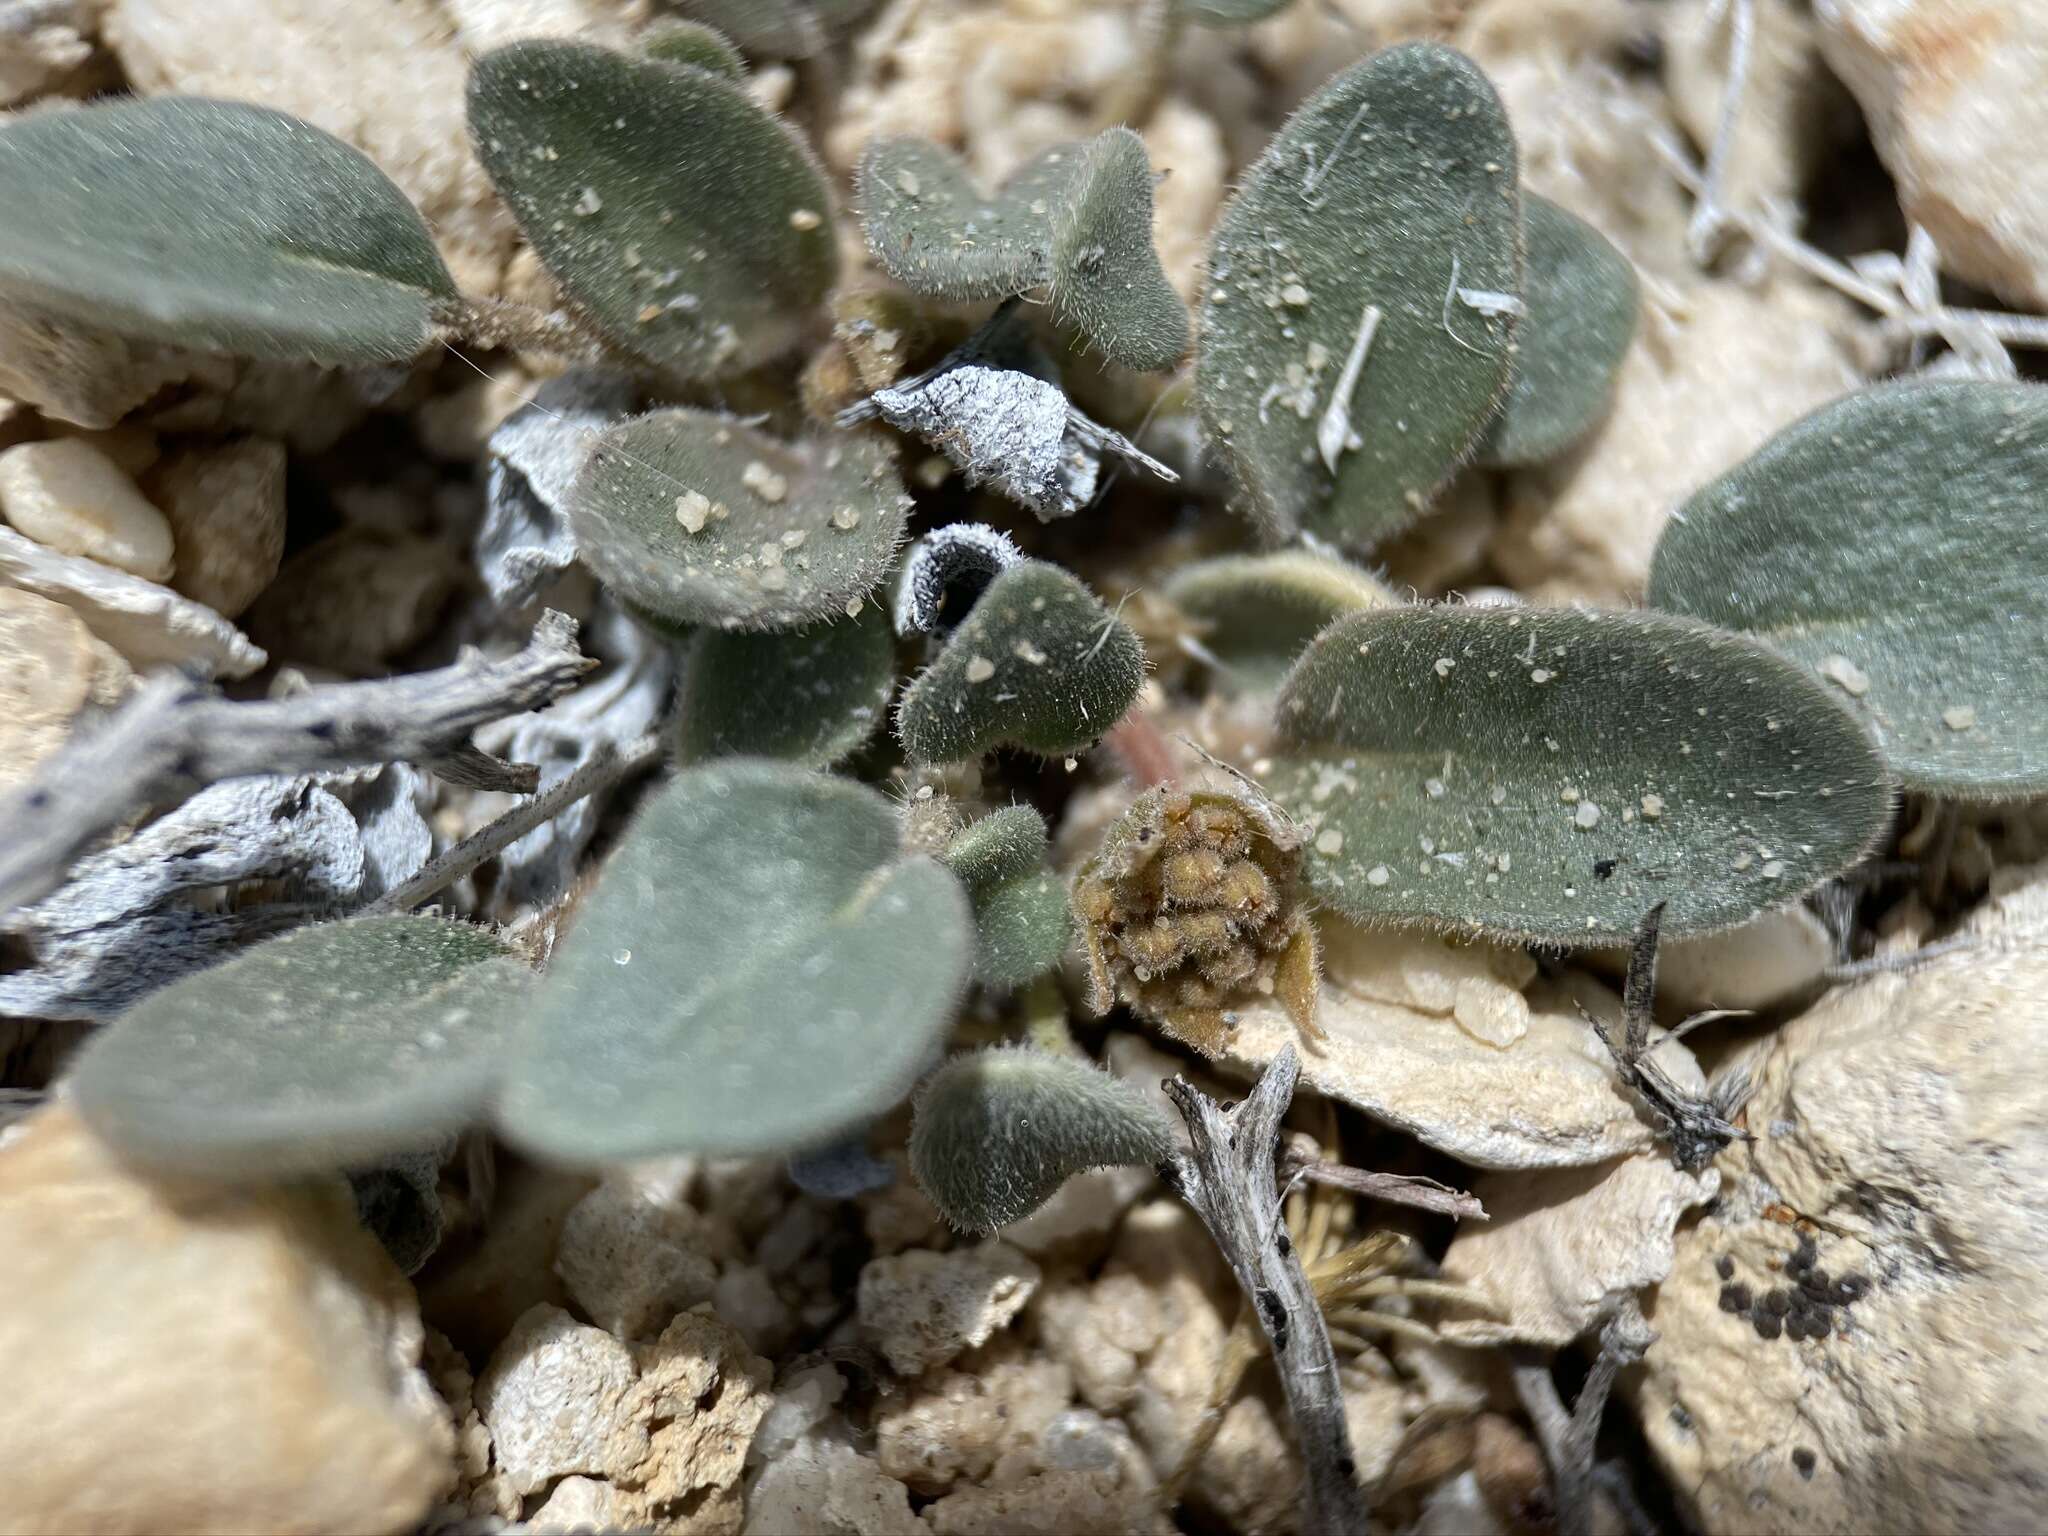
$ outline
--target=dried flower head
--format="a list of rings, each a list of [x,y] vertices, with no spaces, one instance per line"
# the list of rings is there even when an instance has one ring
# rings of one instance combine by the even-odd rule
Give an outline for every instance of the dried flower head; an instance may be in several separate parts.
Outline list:
[[[1299,1028],[1314,1037],[1319,951],[1299,888],[1300,840],[1294,827],[1277,808],[1244,792],[1189,790],[1168,785],[1147,792],[1119,819],[1077,879],[1072,896],[1090,965],[1090,1004],[1100,1013],[1119,999],[1181,1041],[1210,1056],[1219,1053],[1235,1020],[1231,1004],[1249,994],[1277,995]]]

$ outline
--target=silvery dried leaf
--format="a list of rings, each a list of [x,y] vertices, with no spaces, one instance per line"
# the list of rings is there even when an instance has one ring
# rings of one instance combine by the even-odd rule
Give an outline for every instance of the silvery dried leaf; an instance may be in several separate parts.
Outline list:
[[[346,785],[331,783],[326,786],[347,806],[357,822],[363,857],[363,877],[356,899],[361,902],[372,902],[418,873],[433,853],[434,834],[425,817],[434,802],[431,778],[409,763],[394,762],[357,775]]]
[[[957,625],[992,581],[1003,571],[1024,561],[1025,555],[1008,536],[985,524],[947,524],[918,540],[903,563],[896,594],[895,617],[898,634],[943,634]]]
[[[307,778],[264,777],[231,780],[209,787],[122,844],[81,860],[69,882],[43,900],[0,917],[0,932],[26,946],[35,963],[0,977],[0,1014],[100,1021],[111,1019],[159,988],[219,960],[252,940],[278,933],[359,896],[366,862],[356,823],[342,802]],[[254,880],[284,881],[283,900],[236,910],[209,911],[192,904],[188,893]]]
[[[635,400],[633,384],[625,375],[597,370],[578,370],[542,383],[530,402],[509,415],[489,440],[485,514],[475,542],[476,564],[493,599],[502,607],[514,607],[534,599],[546,581],[574,561],[577,546],[560,507],[595,434],[631,413]]]

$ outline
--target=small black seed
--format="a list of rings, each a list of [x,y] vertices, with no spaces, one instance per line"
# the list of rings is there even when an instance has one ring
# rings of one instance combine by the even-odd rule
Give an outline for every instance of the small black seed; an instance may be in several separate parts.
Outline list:
[[[1594,868],[1596,878],[1604,880],[1611,877],[1617,866],[1617,861],[1613,859],[1600,859],[1595,861]]]
[[[1783,1289],[1773,1289],[1764,1295],[1761,1304],[1771,1312],[1781,1317],[1787,1315],[1791,1310],[1791,1299],[1788,1292]]]
[[[1830,1313],[1824,1309],[1816,1309],[1806,1315],[1807,1328],[1810,1336],[1815,1339],[1823,1339],[1828,1337],[1832,1330]]]
[[[1724,1255],[1717,1259],[1715,1267],[1718,1275],[1724,1281],[1732,1279],[1734,1272],[1734,1262],[1731,1256]]]
[[[1811,1449],[1804,1447],[1796,1447],[1792,1454],[1794,1465],[1804,1479],[1811,1480],[1817,1464],[1817,1457]]]
[[[1825,1268],[1815,1267],[1801,1281],[1802,1288],[1815,1294],[1826,1294],[1830,1288],[1833,1279]]]
[[[1751,1318],[1754,1327],[1759,1336],[1767,1340],[1773,1340],[1779,1338],[1783,1325],[1779,1317],[1759,1307],[1752,1313]]]
[[[1795,1313],[1786,1318],[1784,1325],[1786,1336],[1793,1340],[1803,1340],[1810,1336],[1807,1317],[1802,1313]]]
[[[1738,1283],[1725,1285],[1720,1289],[1719,1302],[1721,1310],[1732,1313],[1742,1313],[1748,1311],[1752,1303],[1752,1293],[1748,1286]]]
[[[1864,1275],[1852,1273],[1837,1281],[1834,1288],[1834,1299],[1840,1304],[1847,1305],[1868,1293],[1870,1283]]]

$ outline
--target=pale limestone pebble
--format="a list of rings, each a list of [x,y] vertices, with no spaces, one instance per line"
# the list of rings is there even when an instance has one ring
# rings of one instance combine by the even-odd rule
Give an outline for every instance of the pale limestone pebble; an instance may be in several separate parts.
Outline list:
[[[1714,1008],[1763,1009],[1816,989],[1836,957],[1833,942],[1820,918],[1803,905],[1770,911],[1734,928],[1699,937],[1672,941],[1659,947],[1657,989],[1659,1003],[1690,1011]]]
[[[649,1447],[647,1428],[627,1411],[638,1377],[630,1347],[601,1329],[577,1322],[568,1312],[543,1304],[526,1313],[499,1347],[476,1384],[475,1399],[480,1416],[490,1429],[498,1467],[522,1496],[540,1491],[557,1479],[577,1472],[616,1481],[630,1478],[646,1460]]]
[[[39,763],[62,747],[85,710],[113,708],[133,685],[131,668],[113,649],[95,637],[72,609],[27,591],[0,586],[0,792],[29,778]]]
[[[1188,1491],[1189,1500],[1229,1529],[1241,1531],[1292,1531],[1299,1528],[1303,1473],[1287,1415],[1276,1390],[1244,1390],[1227,1409],[1213,1444],[1204,1455]],[[1360,1482],[1369,1489],[1388,1468],[1410,1416],[1407,1395],[1399,1384],[1346,1371],[1342,1395]]]
[[[2033,307],[2048,304],[2048,166],[2034,149],[2048,134],[2048,15],[2036,0],[1819,0],[1814,9],[1823,55],[1858,101],[1907,218],[1934,237],[1946,273],[1989,288],[2010,303]]]
[[[425,1333],[424,1364],[435,1389],[448,1409],[454,1432],[454,1462],[456,1483],[448,1502],[456,1513],[473,1517],[517,1519],[523,1501],[508,1478],[494,1469],[491,1434],[478,1413],[474,1400],[475,1380],[466,1357],[439,1331],[429,1328]]]
[[[1669,515],[1702,485],[1746,458],[1779,430],[1860,384],[1859,347],[1871,332],[1846,301],[1793,275],[1779,275],[1759,289],[1702,279],[1678,289],[1684,310],[1646,313],[1620,368],[1611,411],[1586,441],[1556,461],[1507,477],[1507,522],[1494,548],[1498,565],[1532,601],[1622,605],[1641,600],[1653,551]]]
[[[346,527],[291,556],[247,615],[250,632],[281,660],[351,676],[373,675],[428,637],[464,571],[456,553],[441,540],[362,527]]]
[[[169,581],[174,589],[232,619],[242,614],[277,575],[282,561],[286,531],[285,485],[286,451],[279,442],[245,435],[220,442],[200,442],[176,446],[148,472],[143,487],[168,522],[176,538],[176,567]]]
[[[845,1376],[834,1364],[823,1362],[795,1367],[784,1372],[775,1383],[773,1398],[747,1450],[747,1464],[753,1468],[773,1463],[838,1416],[838,1407],[848,1389]]]
[[[1070,1261],[1098,1250],[1127,1209],[1155,1186],[1156,1177],[1148,1167],[1120,1166],[1088,1170],[1067,1179],[1044,1204],[1030,1215],[1001,1229],[1002,1239],[1039,1259],[1054,1254]]]
[[[233,362],[152,342],[118,337],[12,302],[0,308],[0,393],[39,409],[45,417],[91,428],[107,428],[169,386],[196,382],[222,388],[233,378]]]
[[[742,1265],[727,1269],[714,1284],[712,1299],[715,1310],[744,1336],[752,1349],[765,1354],[778,1353],[794,1333],[798,1320],[794,1309],[779,1292],[774,1279],[759,1265]]]
[[[1161,178],[1154,191],[1154,238],[1166,276],[1184,301],[1195,302],[1201,295],[1209,242],[1229,183],[1231,164],[1215,121],[1183,98],[1170,97],[1160,103],[1142,132],[1154,173]]]
[[[94,561],[49,550],[9,528],[0,527],[0,585],[27,591],[71,608],[90,630],[137,670],[163,665],[186,668],[204,675],[238,678],[259,670],[267,661],[266,653],[224,617],[165,586],[108,568]]]
[[[1624,73],[1614,65],[1620,51],[1652,18],[1625,0],[1481,0],[1467,9],[1454,41],[1481,65],[1503,100],[1517,139],[1518,167],[1525,185],[1590,221],[1652,277],[1678,278],[1694,271],[1686,241],[1692,204],[1648,140],[1656,128],[1677,134],[1664,92],[1654,80]]]
[[[1038,1438],[1071,1403],[1074,1383],[1065,1363],[1025,1350],[1016,1340],[1005,1337],[959,1359],[955,1365],[927,1373],[902,1393],[884,1400],[875,1423],[877,1457],[882,1471],[923,1495],[941,1494],[961,1483],[983,1483],[1000,1458],[1021,1450],[1034,1457]]]
[[[596,1478],[574,1475],[561,1478],[547,1492],[539,1507],[520,1526],[535,1536],[561,1536],[630,1528],[638,1500],[629,1492]]]
[[[81,440],[100,451],[131,479],[139,483],[142,476],[161,456],[162,446],[157,433],[138,423],[124,422],[105,428],[84,428],[58,419],[47,422],[49,437]]]
[[[233,358],[213,360],[219,369],[196,376],[186,389],[166,393],[161,402],[146,403],[137,420],[163,433],[220,435],[246,433],[282,440],[295,452],[311,456],[327,451],[367,419],[372,409],[389,402],[414,376],[412,366],[401,364],[372,369],[325,368],[311,363]]]
[[[64,85],[92,55],[96,22],[87,0],[9,0],[0,6],[0,108],[12,107]]]
[[[1492,475],[1471,472],[1455,478],[1421,521],[1377,550],[1387,584],[1400,592],[1412,589],[1420,597],[1438,597],[1458,586],[1484,566],[1500,520],[1496,481]]]
[[[1752,0],[1753,29],[1746,75],[1721,184],[1722,203],[1750,211],[1770,200],[1796,198],[1853,121],[1843,93],[1822,62],[1811,6],[1791,0]],[[1694,143],[1705,147],[1715,140],[1728,87],[1731,40],[1731,7],[1711,0],[1684,0],[1665,7],[1661,30],[1664,47],[1663,77],[1674,114]]]
[[[772,1400],[773,1369],[768,1361],[750,1351],[738,1333],[717,1317],[700,1311],[677,1316],[654,1343],[633,1346],[640,1375],[635,1398],[636,1410],[650,1426],[650,1459],[636,1480],[646,1505],[642,1519],[651,1519],[661,1508],[694,1507],[693,1513],[673,1525],[678,1532],[737,1532],[741,1522],[742,1478],[747,1450]]]
[[[1064,1410],[1048,1423],[1030,1445],[1004,1452],[990,1478],[995,1483],[1015,1482],[1035,1471],[1114,1471],[1123,1487],[1156,1487],[1158,1479],[1148,1459],[1125,1425],[1088,1408],[1076,1407]]]
[[[1690,1526],[1710,1534],[1776,1530],[2031,1530],[2040,1526],[2040,1469],[2048,1460],[2048,1277],[2039,1260],[2048,1228],[2048,1103],[2040,1092],[2039,1065],[2048,1040],[2048,868],[2001,871],[1991,897],[1964,926],[1976,947],[1836,990],[1761,1045],[1745,1117],[1758,1140],[1723,1153],[1724,1192],[1713,1212],[1680,1234],[1673,1271],[1645,1306],[1655,1334],[1634,1399],[1640,1423]],[[1720,1310],[1720,1259],[1760,1297],[1797,1241],[1789,1214],[1807,1219],[1821,1269],[1868,1280],[1868,1292],[1835,1312],[1826,1339],[1761,1339],[1747,1319]]]
[[[860,1453],[843,1434],[803,1436],[764,1464],[746,1492],[746,1536],[786,1536],[795,1531],[815,1536],[928,1536],[929,1529],[910,1508],[908,1487],[884,1473],[875,1457]]]
[[[1432,1015],[1415,1008],[1365,1000],[1326,984],[1318,1012],[1328,1040],[1301,1055],[1304,1081],[1311,1087],[1477,1167],[1514,1169],[1581,1166],[1605,1162],[1649,1144],[1650,1128],[1616,1078],[1612,1057],[1577,1011],[1579,1002],[1612,1021],[1619,1003],[1598,981],[1574,975],[1567,986],[1539,982],[1527,993],[1530,1012],[1526,1031],[1505,1048],[1477,1038],[1454,1018]],[[1241,1007],[1220,1065],[1247,1077],[1263,1067],[1283,1045],[1300,1039],[1278,1002],[1254,998]],[[1665,1046],[1659,1062],[1680,1082],[1699,1083],[1699,1070],[1682,1044]]]
[[[439,0],[459,31],[462,44],[473,56],[525,38],[560,38],[615,47],[626,46],[652,13],[652,0]]]
[[[875,1256],[884,1257],[912,1249],[941,1249],[948,1246],[950,1229],[910,1172],[907,1154],[899,1148],[882,1152],[878,1159],[892,1168],[894,1175],[888,1184],[855,1196],[854,1203],[860,1213],[863,1231]]]
[[[1035,1301],[1031,1316],[1043,1345],[1071,1368],[1078,1393],[1092,1408],[1105,1413],[1123,1413],[1137,1397],[1142,1360],[1163,1340],[1166,1326],[1164,1310],[1144,1280],[1131,1271],[1113,1265],[1094,1281],[1072,1281],[1048,1287]]]
[[[1529,1031],[1530,1010],[1523,992],[1536,977],[1537,965],[1525,948],[1482,941],[1460,942],[1436,936],[1332,921],[1323,926],[1323,958],[1327,983],[1355,997],[1451,1018],[1476,1039],[1501,1048],[1510,1047]]]
[[[718,1279],[718,1267],[701,1214],[682,1201],[654,1199],[642,1183],[616,1172],[569,1209],[556,1246],[555,1268],[577,1306],[595,1325],[624,1340],[656,1335],[674,1315],[711,1298]]]
[[[917,1250],[871,1260],[859,1275],[857,1308],[860,1324],[900,1375],[913,1375],[949,1361],[965,1350],[981,1346],[1016,1317],[1040,1283],[1039,1266],[1011,1245],[994,1240],[945,1253]]]
[[[1559,1348],[1597,1327],[1627,1297],[1666,1279],[1673,1264],[1673,1233],[1687,1211],[1713,1200],[1721,1177],[1713,1168],[1690,1174],[1677,1169],[1660,1146],[1604,1166],[1481,1176],[1471,1186],[1492,1219],[1460,1225],[1442,1263],[1442,1279],[1479,1291],[1493,1302],[1492,1314],[1475,1313],[1438,1322],[1439,1334],[1462,1345],[1515,1343]]]
[[[70,438],[24,443],[0,452],[0,514],[18,531],[53,551],[83,557],[156,583],[169,580],[174,568],[174,539],[169,523],[111,458],[84,438]]]
[[[216,0],[200,8],[175,0],[107,0],[102,35],[137,91],[224,97],[251,101],[287,112],[354,144],[392,178],[423,215],[460,290],[472,296],[494,296],[517,239],[516,228],[471,147],[464,114],[468,56],[450,21],[431,0]]]
[[[1045,1471],[1006,1486],[962,1489],[937,1501],[924,1512],[932,1536],[1037,1536],[1046,1532],[1114,1532],[1140,1536],[1170,1536],[1176,1529],[1171,1520],[1156,1509],[1150,1488],[1125,1488],[1113,1473],[1100,1471]]]
[[[244,1187],[142,1178],[128,1169],[65,1106],[46,1109],[14,1128],[0,1149],[0,1344],[10,1388],[0,1399],[0,1532],[298,1531],[411,1532],[452,1483],[453,1441],[445,1410],[419,1366],[424,1334],[410,1287],[357,1219],[349,1188],[339,1179]]]

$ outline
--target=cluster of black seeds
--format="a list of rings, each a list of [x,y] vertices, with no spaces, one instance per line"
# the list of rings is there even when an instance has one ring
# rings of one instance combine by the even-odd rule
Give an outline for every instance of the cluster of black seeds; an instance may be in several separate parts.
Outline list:
[[[1870,1283],[1860,1272],[1836,1277],[1817,1265],[1817,1250],[1811,1237],[1802,1234],[1794,1251],[1785,1259],[1784,1274],[1790,1286],[1773,1288],[1756,1297],[1748,1285],[1733,1281],[1734,1262],[1724,1254],[1715,1265],[1724,1283],[1718,1296],[1721,1311],[1748,1317],[1760,1338],[1822,1339],[1842,1330],[1846,1310],[1868,1292]]]

